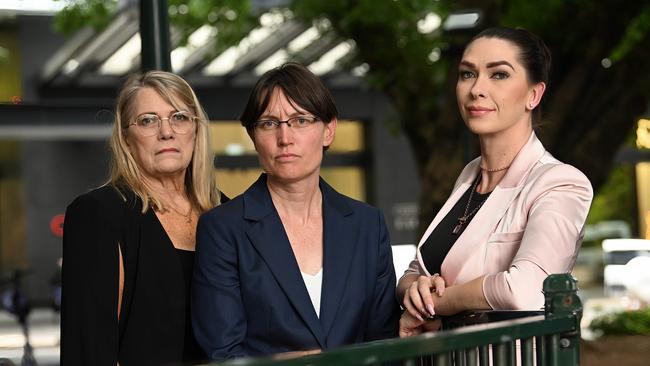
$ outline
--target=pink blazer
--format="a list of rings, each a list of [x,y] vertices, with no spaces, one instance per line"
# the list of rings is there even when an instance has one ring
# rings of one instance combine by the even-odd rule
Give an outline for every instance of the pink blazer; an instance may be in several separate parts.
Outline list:
[[[583,236],[583,228],[593,196],[592,187],[587,177],[574,167],[559,161],[549,154],[533,132],[526,144],[515,158],[506,174],[449,251],[441,266],[441,273],[448,286],[462,284],[486,274],[483,284],[484,297],[493,309],[508,310],[518,309],[535,310],[543,307],[542,282],[551,273],[567,273],[572,270]],[[405,274],[431,275],[425,266],[421,257],[420,248],[434,229],[470,186],[479,171],[480,157],[468,164],[461,173],[450,196],[433,220],[419,242],[416,257]]]

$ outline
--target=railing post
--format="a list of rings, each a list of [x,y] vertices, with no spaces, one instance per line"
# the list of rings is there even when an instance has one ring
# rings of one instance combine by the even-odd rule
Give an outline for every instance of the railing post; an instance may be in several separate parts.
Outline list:
[[[566,333],[559,334],[559,348],[551,347],[547,347],[547,351],[552,351],[547,356],[547,361],[552,365],[579,365],[580,353],[580,322],[582,315],[582,305],[577,293],[578,288],[576,280],[569,274],[552,274],[547,277],[544,282],[543,287],[545,298],[545,315],[547,319],[559,317],[574,317],[575,325],[574,331]]]

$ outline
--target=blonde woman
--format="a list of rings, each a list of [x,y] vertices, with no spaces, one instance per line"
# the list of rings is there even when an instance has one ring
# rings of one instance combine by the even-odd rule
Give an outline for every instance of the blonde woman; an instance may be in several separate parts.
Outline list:
[[[75,199],[67,208],[64,229],[61,364],[66,365],[153,365],[197,361],[205,358],[194,338],[190,318],[189,295],[194,258],[196,224],[199,215],[220,203],[222,198],[212,174],[213,158],[209,143],[207,118],[192,89],[182,78],[168,72],[153,71],[132,76],[127,80],[118,96],[115,121],[111,138],[111,174],[107,184]]]

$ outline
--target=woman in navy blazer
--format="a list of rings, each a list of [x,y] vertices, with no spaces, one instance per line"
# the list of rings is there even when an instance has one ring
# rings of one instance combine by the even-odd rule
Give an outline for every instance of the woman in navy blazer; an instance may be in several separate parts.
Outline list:
[[[395,298],[395,277],[388,232],[380,210],[337,193],[319,175],[323,153],[333,141],[337,123],[337,111],[329,92],[318,78],[303,66],[290,62],[264,74],[254,87],[241,121],[254,143],[264,174],[242,195],[202,216],[197,229],[197,253],[193,290],[193,323],[197,340],[212,360],[290,352],[304,354],[343,345],[397,336],[399,308]]]

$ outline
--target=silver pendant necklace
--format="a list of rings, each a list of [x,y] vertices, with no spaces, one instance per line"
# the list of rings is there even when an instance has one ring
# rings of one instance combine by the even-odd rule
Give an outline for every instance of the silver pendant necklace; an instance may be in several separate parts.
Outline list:
[[[487,196],[479,202],[479,203],[472,211],[468,213],[470,205],[472,201],[473,196],[477,186],[480,180],[480,174],[472,185],[468,201],[462,216],[458,217],[458,222],[455,226],[452,231],[453,234],[459,234],[467,220],[477,212],[486,200]]]

